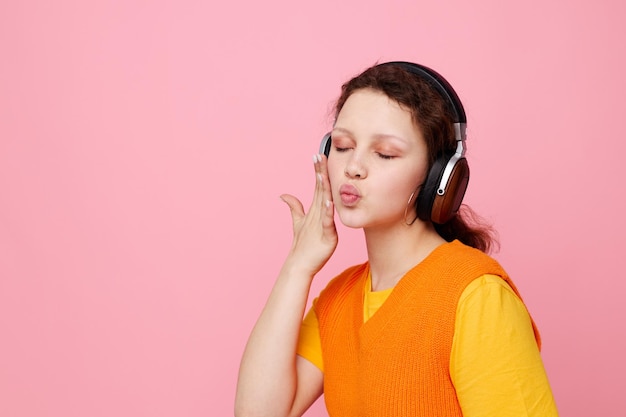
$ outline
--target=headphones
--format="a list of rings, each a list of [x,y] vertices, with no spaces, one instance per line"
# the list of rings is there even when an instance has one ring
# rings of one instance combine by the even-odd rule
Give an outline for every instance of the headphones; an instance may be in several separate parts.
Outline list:
[[[457,214],[469,183],[469,166],[465,157],[466,147],[466,115],[462,104],[458,96],[452,87],[440,74],[425,66],[409,62],[399,61],[382,63],[378,66],[395,65],[423,79],[439,93],[448,105],[454,119],[456,150],[446,152],[435,160],[427,176],[415,201],[417,217],[425,221],[431,221],[438,224],[444,224]],[[331,149],[331,134],[327,133],[322,140],[320,151],[328,157]]]

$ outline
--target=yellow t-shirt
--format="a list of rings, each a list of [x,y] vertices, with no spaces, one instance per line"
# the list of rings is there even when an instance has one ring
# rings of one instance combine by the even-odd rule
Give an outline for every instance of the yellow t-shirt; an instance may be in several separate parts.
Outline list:
[[[471,282],[463,292],[458,302],[450,363],[450,373],[464,416],[533,416],[552,417],[559,416],[535,339],[529,315],[524,305],[505,281],[494,275],[484,275]],[[323,372],[323,364],[319,326],[314,310],[310,309],[302,323],[297,353],[315,365]],[[364,322],[372,317],[394,289],[371,292],[371,277],[367,278],[363,309]]]

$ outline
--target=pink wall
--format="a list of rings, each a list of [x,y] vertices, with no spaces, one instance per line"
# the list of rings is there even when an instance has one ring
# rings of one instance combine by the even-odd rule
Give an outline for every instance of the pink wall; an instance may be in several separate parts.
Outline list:
[[[624,247],[624,185],[617,173],[626,152],[623,121],[625,108],[624,3],[616,0],[503,2],[495,0],[431,2],[317,1],[309,4],[287,1],[257,2],[131,1],[5,1],[0,7],[0,415],[25,417],[170,416],[231,416],[238,363],[245,341],[291,242],[290,217],[278,194],[290,191],[308,203],[313,183],[311,157],[329,124],[328,107],[345,79],[378,60],[408,59],[435,67],[453,83],[465,104],[469,120],[469,156],[474,173],[466,201],[498,226],[503,249],[496,255],[516,280],[543,333],[545,363],[562,416],[622,415],[624,407],[626,288],[618,263]],[[359,233],[341,229],[341,247],[315,283],[315,291],[346,265],[365,259]],[[319,404],[307,416],[325,416]]]

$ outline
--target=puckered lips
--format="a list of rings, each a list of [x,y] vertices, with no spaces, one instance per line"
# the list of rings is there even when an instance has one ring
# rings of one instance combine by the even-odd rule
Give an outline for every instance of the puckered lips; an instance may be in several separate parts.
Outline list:
[[[341,201],[344,206],[351,207],[357,204],[361,197],[359,190],[351,184],[343,184],[339,190]]]

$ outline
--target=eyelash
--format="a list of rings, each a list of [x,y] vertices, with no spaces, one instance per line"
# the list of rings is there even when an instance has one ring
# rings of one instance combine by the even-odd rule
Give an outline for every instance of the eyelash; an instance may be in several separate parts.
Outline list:
[[[395,156],[383,154],[379,152],[376,152],[377,154],[381,159],[390,160],[394,158],[395,158]],[[349,148],[345,148],[335,147],[335,150],[338,152],[345,152],[350,149]]]

